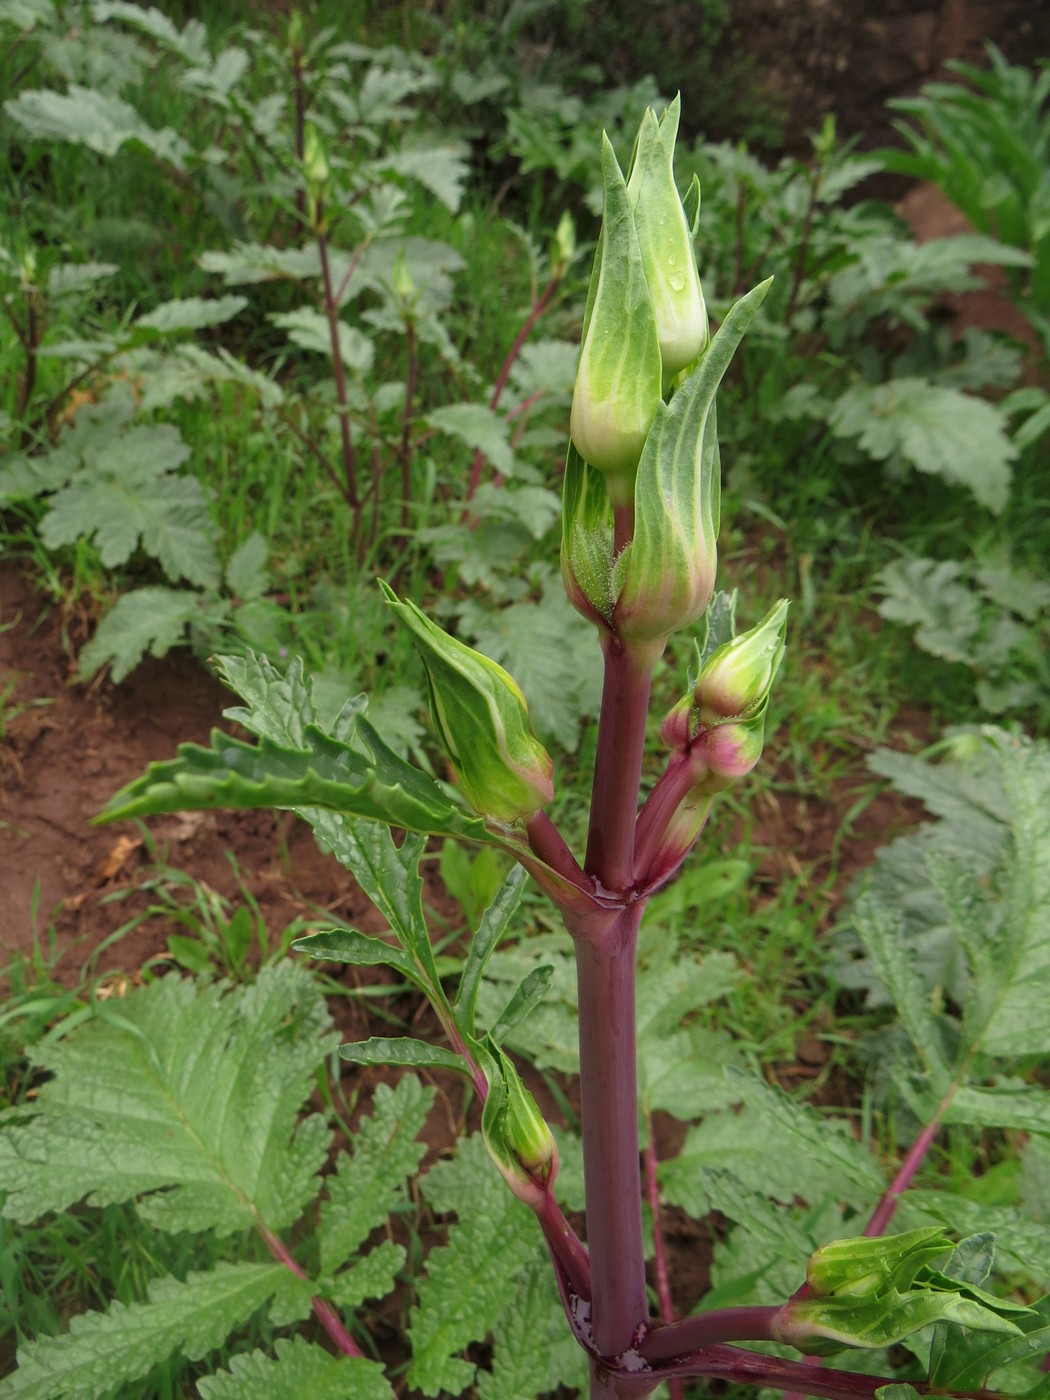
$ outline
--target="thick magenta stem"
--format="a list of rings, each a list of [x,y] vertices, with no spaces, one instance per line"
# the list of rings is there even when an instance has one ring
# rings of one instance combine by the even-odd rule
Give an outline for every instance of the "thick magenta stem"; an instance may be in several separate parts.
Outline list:
[[[605,656],[604,682],[593,784],[585,870],[607,890],[622,894],[631,890],[634,880],[634,851],[637,810],[653,665],[640,659],[618,636],[606,634],[602,643]]]
[[[591,1271],[593,1341],[599,1355],[611,1358],[635,1348],[647,1325],[648,1315],[642,1232],[636,1070],[635,987],[636,938],[645,901],[639,901],[629,907],[600,916],[601,926],[576,939],[579,1012],[581,1103],[588,1245]]]
[[[593,890],[593,882],[584,874],[560,832],[545,812],[539,811],[525,823],[531,850],[536,856],[565,879],[588,893]]]
[[[740,1306],[701,1313],[651,1331],[639,1349],[645,1360],[654,1366],[688,1355],[712,1344],[741,1340],[774,1340],[773,1323],[781,1308],[777,1306]]]

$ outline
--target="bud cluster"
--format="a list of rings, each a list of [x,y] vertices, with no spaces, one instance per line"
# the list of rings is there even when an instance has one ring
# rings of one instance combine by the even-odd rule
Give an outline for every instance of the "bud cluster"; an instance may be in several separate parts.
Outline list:
[[[695,177],[683,202],[675,183],[673,164],[681,105],[678,98],[659,116],[649,108],[642,121],[626,180],[607,137],[602,144],[603,222],[590,283],[570,421],[571,444],[566,465],[562,566],[572,604],[602,630],[617,635],[646,660],[659,655],[670,633],[690,626],[703,616],[714,590],[720,469],[714,406],[715,391],[769,284],[764,283],[734,305],[713,341],[693,247],[700,190]]]
[[[695,774],[694,795],[712,795],[731,786],[754,768],[762,752],[766,711],[771,688],[785,652],[785,631],[788,601],[780,599],[758,625],[718,647],[702,666],[688,693],[667,714],[661,728],[661,737],[672,749],[688,754]]]

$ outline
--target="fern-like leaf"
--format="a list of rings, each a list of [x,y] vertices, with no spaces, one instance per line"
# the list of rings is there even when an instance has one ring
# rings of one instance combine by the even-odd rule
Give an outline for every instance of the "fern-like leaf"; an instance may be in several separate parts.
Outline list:
[[[261,1220],[272,1231],[292,1225],[315,1192],[330,1133],[319,1116],[296,1122],[312,1087],[316,1069],[334,1043],[322,995],[306,973],[286,964],[265,969],[254,986],[233,990],[167,978],[137,992],[115,1008],[107,1007],[78,1034],[45,1047],[37,1062],[53,1076],[42,1085],[30,1121],[0,1134],[0,1177],[8,1190],[2,1213],[25,1222],[83,1199],[98,1205],[138,1198],[138,1212],[161,1229],[238,1231]]]
[[[232,1358],[228,1369],[198,1382],[198,1390],[203,1400],[279,1400],[361,1400],[393,1400],[394,1393],[379,1364],[366,1359],[335,1355],[296,1336],[293,1340],[280,1339],[276,1344],[276,1360],[258,1351]]]
[[[220,1347],[231,1332],[278,1294],[287,1313],[291,1295],[298,1295],[296,1313],[306,1315],[310,1309],[309,1286],[278,1264],[221,1263],[207,1273],[191,1274],[184,1283],[169,1277],[150,1284],[148,1301],[136,1304],[113,1303],[106,1312],[94,1312],[74,1317],[66,1334],[25,1344],[18,1352],[18,1370],[0,1384],[0,1400],[98,1400],[116,1385],[146,1376],[157,1362],[178,1351],[193,1361]]]

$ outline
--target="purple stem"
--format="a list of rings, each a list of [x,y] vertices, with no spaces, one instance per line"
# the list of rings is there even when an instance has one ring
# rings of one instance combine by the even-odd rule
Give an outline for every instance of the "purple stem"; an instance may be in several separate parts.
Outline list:
[[[659,854],[664,835],[681,802],[696,781],[696,775],[688,755],[680,751],[672,754],[664,772],[653,786],[639,814],[635,847],[635,879],[644,883],[647,873]]]
[[[872,1400],[878,1388],[898,1382],[896,1377],[866,1375],[819,1366],[811,1362],[767,1356],[728,1345],[713,1344],[699,1350],[694,1354],[660,1367],[656,1373],[662,1380],[674,1376],[695,1377],[706,1376],[739,1383],[768,1387],[836,1400]],[[960,1400],[1002,1400],[994,1392],[980,1390],[950,1393]],[[643,1392],[651,1383],[652,1375],[643,1374],[637,1377],[621,1376],[621,1387],[624,1391],[635,1378]],[[912,1381],[911,1385],[921,1394],[945,1394],[927,1383]]]
[[[345,1355],[353,1357],[363,1357],[365,1353],[348,1333],[334,1308],[325,1300],[315,1296],[310,1301],[314,1313],[338,1351]],[[260,1234],[274,1258],[299,1278],[304,1279],[306,1275],[279,1238],[260,1222],[256,1222]]]
[[[631,889],[634,878],[634,849],[638,799],[653,666],[641,662],[619,637],[607,633],[602,642],[605,659],[604,684],[598,735],[585,870],[607,890],[623,894]]]
[[[629,907],[592,916],[590,931],[575,939],[579,1000],[580,1079],[587,1231],[591,1265],[593,1338],[596,1351],[606,1358],[631,1350],[646,1325],[648,1314],[642,1233],[637,1097],[635,1010],[635,959],[637,932],[645,902],[639,900]]]
[[[530,846],[534,855],[564,878],[589,894],[594,886],[581,869],[560,832],[544,811],[539,811],[525,823]]]
[[[954,1082],[949,1092],[939,1105],[933,1117],[916,1139],[891,1183],[876,1208],[863,1233],[867,1237],[876,1237],[883,1234],[894,1214],[901,1196],[909,1186],[922,1165],[939,1130],[942,1117],[959,1085]]]
[[[739,1306],[700,1313],[651,1331],[638,1349],[645,1360],[654,1366],[686,1356],[712,1344],[741,1340],[774,1340],[773,1323],[782,1306]]]

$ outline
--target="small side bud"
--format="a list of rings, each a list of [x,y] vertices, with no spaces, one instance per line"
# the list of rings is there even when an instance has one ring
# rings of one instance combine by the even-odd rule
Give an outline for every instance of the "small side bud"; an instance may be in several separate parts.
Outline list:
[[[570,436],[583,459],[606,476],[610,496],[616,505],[629,505],[639,459],[661,400],[662,365],[655,317],[642,263],[635,223],[625,182],[608,138],[602,135],[604,202],[603,224],[590,285],[570,419]]]
[[[481,814],[505,825],[530,817],[551,801],[553,794],[553,762],[531,729],[526,700],[513,678],[498,664],[447,634],[411,603],[400,600],[387,585],[380,583],[389,605],[411,633],[423,660],[433,721],[470,805]]]
[[[308,123],[305,128],[302,166],[307,195],[309,219],[311,228],[317,231],[323,228],[323,203],[331,188],[331,170],[324,141],[314,124]]]
[[[785,634],[788,600],[781,599],[755,627],[737,636],[717,649],[704,666],[696,686],[695,701],[699,709],[701,721],[708,724],[751,715],[765,704],[785,651]]]
[[[627,190],[633,209],[646,280],[655,313],[665,383],[697,358],[707,346],[709,335],[708,317],[700,282],[688,219],[674,180],[673,159],[680,114],[680,97],[676,97],[659,119],[651,108],[647,109],[640,126]]]
[[[391,288],[398,301],[406,308],[413,305],[416,295],[416,287],[403,248],[399,248],[394,258],[391,270]]]
[[[531,1207],[537,1205],[543,1194],[552,1188],[558,1171],[559,1159],[556,1142],[533,1097],[525,1087],[513,1063],[488,1036],[481,1047],[480,1058],[489,1083],[489,1092],[482,1115],[482,1132],[487,1150],[513,1193]]]
[[[570,213],[566,210],[561,215],[554,235],[551,252],[551,264],[552,276],[562,277],[572,262],[576,251],[576,234],[574,221]]]

